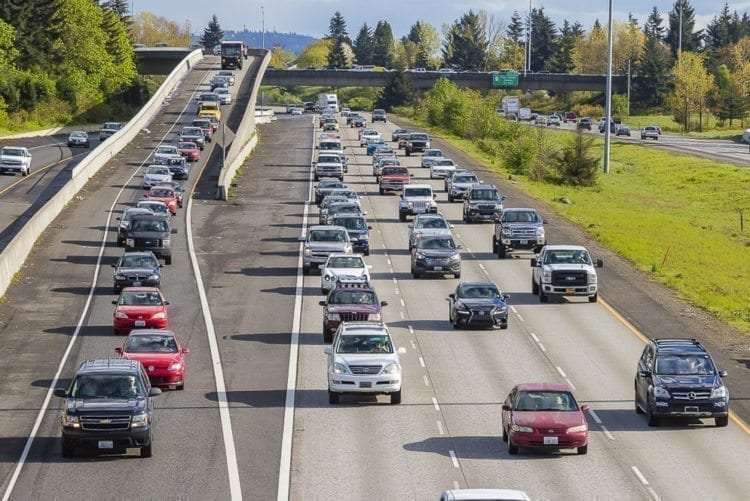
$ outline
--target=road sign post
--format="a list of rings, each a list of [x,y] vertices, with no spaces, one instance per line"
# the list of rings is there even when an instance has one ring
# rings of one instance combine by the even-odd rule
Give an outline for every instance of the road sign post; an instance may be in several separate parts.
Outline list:
[[[494,87],[509,88],[518,87],[519,77],[519,73],[516,71],[505,71],[507,72],[493,73],[492,76],[492,86]]]

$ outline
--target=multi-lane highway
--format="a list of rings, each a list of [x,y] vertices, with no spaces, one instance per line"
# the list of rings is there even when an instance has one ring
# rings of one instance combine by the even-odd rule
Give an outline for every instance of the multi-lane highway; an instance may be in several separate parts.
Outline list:
[[[662,428],[649,428],[633,408],[633,375],[644,342],[637,327],[647,335],[690,335],[689,323],[652,298],[650,286],[632,282],[625,265],[542,208],[550,242],[585,242],[597,257],[605,257],[600,303],[572,300],[542,304],[531,294],[528,256],[499,261],[490,252],[491,225],[461,223],[461,204],[448,204],[441,181],[429,180],[417,157],[403,158],[419,182],[430,182],[437,191],[440,211],[454,224],[454,235],[463,248],[462,280],[492,278],[511,296],[512,313],[508,330],[455,330],[449,325],[446,298],[458,281],[451,278],[411,278],[405,224],[398,221],[398,194],[379,195],[365,151],[357,145],[355,129],[341,128],[351,162],[346,182],[361,193],[371,230],[371,272],[378,294],[390,304],[384,312],[397,346],[405,346],[403,402],[390,406],[385,398],[344,398],[339,406],[328,405],[319,276],[301,276],[298,236],[318,212],[310,200],[310,165],[317,132],[310,116],[284,116],[262,128],[262,140],[227,203],[213,200],[218,151],[206,152],[187,183],[196,190],[192,203],[177,213],[173,263],[163,269],[162,291],[170,302],[170,325],[190,350],[185,391],[168,391],[155,398],[157,417],[153,457],[88,456],[64,460],[60,454],[58,418],[63,401],[48,396],[59,369],[61,387],[82,359],[113,356],[122,339],[113,337],[110,264],[120,254],[113,231],[117,213],[140,197],[140,169],[155,146],[194,116],[193,93],[204,88],[214,61],[211,57],[190,73],[151,127],[91,182],[44,236],[0,308],[0,396],[0,492],[11,499],[204,498],[288,499],[436,499],[442,490],[457,487],[502,487],[523,489],[534,499],[744,499],[750,486],[750,434],[733,420],[727,428],[714,428],[712,420],[686,424],[668,421]],[[528,380],[570,383],[580,401],[589,404],[590,446],[587,455],[529,452],[510,458],[500,437],[500,406],[511,386]],[[487,182],[500,182],[457,151],[440,144],[461,166],[474,169]],[[527,206],[535,203],[499,184],[508,195],[507,206]],[[375,126],[389,139],[393,124]]]

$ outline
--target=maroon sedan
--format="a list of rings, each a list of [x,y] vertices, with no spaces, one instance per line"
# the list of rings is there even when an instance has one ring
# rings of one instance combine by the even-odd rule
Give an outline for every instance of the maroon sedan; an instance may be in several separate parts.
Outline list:
[[[193,142],[186,141],[184,142],[178,142],[178,150],[179,154],[186,158],[188,161],[193,162],[200,160],[200,149],[198,145]]]
[[[517,454],[520,448],[540,448],[556,450],[563,449],[577,449],[578,454],[586,454],[588,447],[588,427],[584,412],[590,409],[588,405],[579,406],[568,386],[564,384],[554,383],[528,383],[515,386],[506,399],[502,407],[502,439],[508,443],[508,454]]]
[[[189,348],[180,345],[172,331],[163,329],[134,329],[129,334],[122,347],[118,347],[114,350],[125,359],[140,361],[147,373],[150,381],[153,386],[175,387],[179,390],[184,389],[185,381],[185,354],[189,353]]]

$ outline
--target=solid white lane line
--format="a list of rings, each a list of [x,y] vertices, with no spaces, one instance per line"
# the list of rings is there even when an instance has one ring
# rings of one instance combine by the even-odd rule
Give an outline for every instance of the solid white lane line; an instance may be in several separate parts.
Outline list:
[[[649,483],[645,477],[636,466],[631,466],[631,468],[634,473],[638,478],[640,482],[644,485],[649,485]]]
[[[418,359],[421,367],[424,368],[426,367],[423,357],[420,356]]]
[[[467,246],[466,251],[469,253],[473,253],[473,251],[469,248]]]
[[[389,266],[392,266],[392,263],[390,259],[387,259],[387,262]]]
[[[615,438],[609,431],[606,426],[602,425],[601,426],[602,430],[604,434],[609,440],[614,441],[615,439]]]
[[[556,365],[556,369],[559,374],[564,378],[567,378],[567,376],[561,367],[557,366]]]
[[[289,499],[292,453],[292,449],[296,392],[299,351],[299,339],[301,330],[304,277],[302,273],[303,269],[303,258],[304,244],[300,243],[298,253],[298,261],[295,288],[295,298],[290,346],[288,371],[280,459],[279,478],[277,492],[277,500],[284,501]],[[309,209],[309,204],[304,205],[301,234],[305,234],[308,225]],[[311,167],[308,179],[308,201],[311,197],[313,188],[313,172]],[[311,150],[310,164],[313,160],[314,150]],[[313,128],[313,144],[315,137],[315,128]]]
[[[479,263],[479,265],[478,265],[481,270],[485,271],[485,268],[483,264]],[[513,309],[514,313],[515,311],[516,310],[511,307]]]
[[[416,350],[417,348],[417,343],[413,340],[411,340],[410,343],[412,347],[412,348]]]
[[[438,431],[440,435],[444,435],[445,433],[442,423],[439,419],[437,422]]]
[[[602,424],[602,420],[600,419],[598,415],[593,409],[589,409],[589,413],[597,424]]]
[[[409,325],[408,327],[409,333],[413,335],[414,334],[414,330],[412,325]]]
[[[546,352],[547,351],[543,344],[541,342],[539,343],[538,344],[539,348],[544,352]]]
[[[429,379],[428,379],[427,375],[423,375],[423,380],[426,387],[429,387],[430,385]]]
[[[537,335],[532,332],[530,335],[535,342],[538,343],[540,342],[540,340],[537,336]]]
[[[569,378],[565,378],[565,380],[568,385],[572,390],[576,390],[576,388],[575,386]]]
[[[459,468],[459,465],[458,460],[454,451],[453,450],[449,450],[449,454],[451,458],[452,463],[454,467],[455,468]]]
[[[433,406],[436,411],[440,411],[440,408],[437,399],[434,397],[432,397],[432,400]]]

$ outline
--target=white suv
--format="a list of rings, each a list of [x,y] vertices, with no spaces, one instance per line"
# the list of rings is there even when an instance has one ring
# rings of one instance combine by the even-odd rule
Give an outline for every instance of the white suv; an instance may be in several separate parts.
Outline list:
[[[437,213],[437,204],[435,200],[435,195],[432,191],[432,187],[427,184],[411,184],[404,187],[399,206],[399,220],[405,223],[407,216],[425,213]]]
[[[337,253],[329,255],[321,269],[321,290],[323,294],[327,294],[329,290],[336,286],[337,281],[368,283],[370,279],[368,266],[360,254],[350,254]]]
[[[400,404],[402,396],[402,370],[399,360],[399,354],[406,354],[406,348],[395,348],[389,331],[385,324],[377,322],[341,322],[331,345],[323,350],[327,355],[329,404],[338,404],[341,393],[390,394],[390,404]]]

